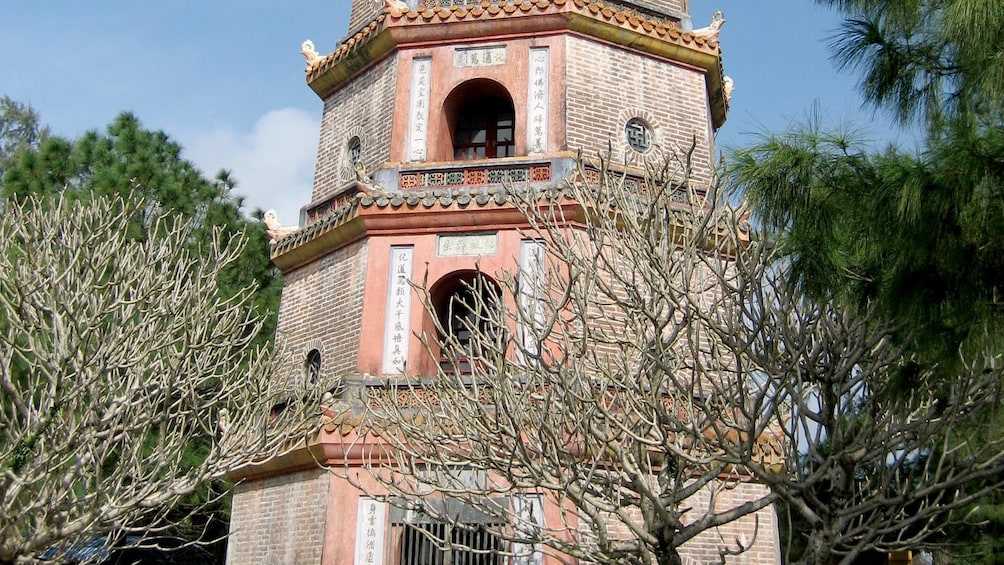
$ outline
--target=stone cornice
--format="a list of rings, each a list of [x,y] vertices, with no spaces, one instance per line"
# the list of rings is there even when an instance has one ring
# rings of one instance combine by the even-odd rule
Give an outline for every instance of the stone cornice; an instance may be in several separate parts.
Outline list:
[[[508,202],[508,193],[497,187],[468,190],[433,189],[393,194],[373,195],[360,192],[320,220],[278,241],[272,249],[271,257],[277,268],[286,273],[363,237],[380,235],[434,233],[457,231],[503,229],[528,225],[526,217]],[[540,192],[540,197],[557,198],[562,192],[552,189]],[[570,208],[566,216],[572,218],[579,217]],[[426,193],[434,197],[430,200],[425,197]]]

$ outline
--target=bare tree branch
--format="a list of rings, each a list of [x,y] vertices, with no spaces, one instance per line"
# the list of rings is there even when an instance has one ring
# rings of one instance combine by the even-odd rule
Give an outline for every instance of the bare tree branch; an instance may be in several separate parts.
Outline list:
[[[135,222],[140,210],[134,203],[96,197],[84,204],[64,198],[8,200],[0,222],[0,471],[0,563],[33,563],[46,551],[49,562],[59,562],[65,548],[101,535],[110,543],[119,543],[125,534],[148,534],[164,527],[167,514],[179,500],[240,464],[283,451],[309,431],[308,422],[316,402],[290,382],[269,378],[275,353],[251,346],[263,323],[249,312],[250,289],[224,299],[217,290],[217,276],[240,255],[245,240],[227,241],[217,232],[207,253],[198,255],[187,247],[188,225],[165,216]]]
[[[480,523],[519,554],[524,546],[546,547],[554,555],[599,563],[680,564],[682,546],[700,536],[716,536],[722,562],[751,548],[751,539],[724,539],[717,529],[783,500],[808,527],[806,562],[827,563],[832,557],[848,562],[867,549],[920,548],[957,515],[953,513],[1000,484],[1004,450],[983,418],[1000,404],[1001,367],[998,358],[980,359],[950,382],[936,382],[934,374],[919,369],[903,381],[913,364],[890,337],[895,329],[873,315],[852,317],[832,304],[810,302],[784,281],[773,244],[747,225],[744,210],[723,204],[715,186],[699,189],[688,182],[689,151],[672,153],[640,183],[605,162],[583,167],[560,191],[537,193],[522,187],[510,188],[510,202],[527,217],[526,240],[540,242],[541,258],[536,267],[477,274],[454,308],[462,312],[463,339],[427,288],[416,287],[436,325],[436,335],[420,336],[430,355],[443,359],[437,376],[394,379],[362,391],[366,427],[349,440],[365,447],[369,465],[382,490],[376,492],[337,466],[331,468],[371,493],[460,529],[475,527],[447,511],[451,499],[493,518]],[[525,496],[538,497],[558,515],[545,523],[525,519],[515,510]],[[443,548],[461,543],[427,529]],[[739,501],[730,492],[744,488]]]

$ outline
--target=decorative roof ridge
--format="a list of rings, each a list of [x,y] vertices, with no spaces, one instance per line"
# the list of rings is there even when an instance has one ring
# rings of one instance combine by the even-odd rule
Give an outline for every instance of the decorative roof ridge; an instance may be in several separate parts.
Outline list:
[[[482,187],[437,188],[427,188],[415,190],[401,190],[384,194],[372,195],[358,195],[360,205],[364,207],[390,208],[398,208],[405,206],[412,208],[422,207],[429,208],[436,206],[444,208],[455,204],[464,207],[473,203],[478,206],[486,206],[492,201],[499,205],[504,204],[508,199],[508,191],[501,187],[496,186]]]
[[[346,223],[358,215],[359,200],[355,198],[350,198],[343,204],[337,207],[317,220],[292,233],[287,235],[276,242],[271,251],[271,257],[275,257],[285,253],[326,233],[337,227]]]
[[[386,27],[387,15],[392,12],[386,7],[377,17],[343,42],[331,53],[309,60],[305,71],[308,84],[316,77],[321,74],[337,62],[343,59],[358,47],[364,43],[366,39],[375,34]]]
[[[651,18],[647,18],[635,11],[616,4],[606,4],[600,0],[568,0],[578,12],[599,19],[626,29],[664,40],[717,53],[719,52],[719,45],[717,37],[698,34],[683,31],[679,25],[669,25]]]
[[[718,42],[716,37],[681,31],[679,24],[671,25],[643,15],[636,11],[614,3],[605,3],[601,0],[525,0],[521,2],[510,0],[504,4],[496,3],[491,0],[482,0],[471,8],[466,5],[456,5],[404,12],[387,8],[383,14],[392,22],[408,20],[409,23],[420,19],[427,22],[437,18],[441,21],[459,21],[471,18],[480,19],[486,14],[490,17],[505,16],[517,13],[527,13],[535,9],[540,13],[554,6],[561,8],[567,6],[578,13],[609,22],[620,27],[662,39],[717,52]]]
[[[391,192],[359,192],[345,202],[313,223],[279,240],[272,249],[272,258],[291,251],[347,223],[358,216],[363,209],[437,209],[444,210],[455,206],[459,209],[465,209],[471,206],[481,209],[492,206],[499,207],[509,203],[510,191],[500,186],[481,187],[409,190]],[[555,199],[569,195],[562,182],[551,186],[542,188],[525,187],[535,192],[538,199]]]
[[[349,436],[353,434],[357,437],[384,438],[398,434],[403,426],[438,426],[441,432],[454,433],[460,431],[455,422],[443,422],[436,418],[431,408],[440,403],[439,399],[425,393],[428,389],[423,388],[409,389],[409,393],[416,396],[417,405],[409,407],[397,407],[391,415],[382,412],[380,405],[332,407],[324,407],[319,437],[314,441],[324,442],[323,435]],[[759,433],[753,442],[754,463],[765,466],[769,471],[778,472],[783,469],[785,448],[788,444],[784,436],[769,428]],[[738,429],[720,426],[721,422],[706,424],[700,435],[706,440],[731,442],[748,441],[749,435]],[[394,390],[390,388],[383,388],[385,394]],[[690,442],[701,438],[689,436]],[[391,398],[385,398],[382,402],[390,402]]]
[[[497,186],[447,189],[431,188],[416,190],[400,190],[391,192],[375,191],[360,191],[314,222],[282,238],[273,246],[271,256],[275,258],[307,243],[358,217],[362,209],[420,209],[446,209],[455,206],[464,209],[473,205],[477,208],[486,208],[490,206],[502,206],[508,203],[511,194],[505,188]],[[540,197],[553,197],[564,193],[563,189],[551,187],[542,189],[531,188],[539,193]]]
[[[668,25],[664,22],[646,17],[631,9],[615,4],[606,4],[600,0],[508,0],[504,3],[482,0],[471,7],[464,5],[439,6],[433,9],[401,11],[394,7],[387,7],[369,23],[344,41],[333,51],[326,55],[308,56],[308,63],[305,71],[308,84],[365,43],[368,39],[394,24],[424,23],[437,19],[442,22],[472,20],[527,14],[532,11],[557,13],[561,11],[572,11],[616,26],[652,37],[715,54],[719,54],[719,43],[716,37],[682,31],[679,25]]]

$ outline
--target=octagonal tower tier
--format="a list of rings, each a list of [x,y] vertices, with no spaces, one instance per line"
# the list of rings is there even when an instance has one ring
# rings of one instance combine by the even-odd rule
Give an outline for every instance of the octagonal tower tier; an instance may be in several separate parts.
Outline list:
[[[507,201],[506,191],[520,187],[548,188],[579,172],[577,155],[604,155],[621,168],[628,182],[640,182],[647,159],[662,160],[663,152],[693,149],[693,184],[709,183],[713,174],[714,133],[726,118],[727,105],[718,39],[721,15],[695,31],[684,0],[353,0],[349,33],[326,55],[305,42],[306,81],[324,104],[313,191],[297,230],[273,229],[272,259],[285,276],[277,333],[291,354],[275,378],[336,382],[324,411],[332,418],[309,444],[273,461],[237,470],[227,563],[409,565],[422,559],[401,549],[409,518],[385,503],[364,495],[357,486],[376,487],[363,470],[366,443],[382,441],[363,430],[358,392],[398,379],[420,379],[438,374],[441,361],[418,337],[453,330],[452,313],[431,315],[415,297],[409,281],[426,280],[434,304],[450,304],[472,278],[506,272],[531,277],[542,243],[526,238],[527,219]],[[718,539],[756,539],[749,563],[779,563],[776,517],[769,508],[696,539],[690,557],[700,562],[717,558]],[[738,482],[730,497],[760,496],[765,486]],[[354,477],[351,481],[317,467],[317,462],[334,464]],[[563,509],[544,505],[542,519],[558,521]],[[557,565],[559,558],[539,554],[534,562]],[[496,555],[477,562],[504,563],[511,558]]]
[[[708,181],[712,167],[714,131],[723,123],[727,114],[716,29],[693,32],[685,0],[593,2],[588,0],[543,0],[520,2],[501,0],[355,0],[352,9],[353,31],[329,54],[310,62],[306,81],[325,103],[313,195],[305,211],[308,224],[334,208],[356,177],[356,168],[365,168],[376,184],[391,192],[430,188],[465,188],[489,185],[505,179],[546,183],[559,178],[569,170],[572,152],[594,155],[609,151],[613,163],[637,164],[661,148],[687,147],[696,139],[696,182]]]

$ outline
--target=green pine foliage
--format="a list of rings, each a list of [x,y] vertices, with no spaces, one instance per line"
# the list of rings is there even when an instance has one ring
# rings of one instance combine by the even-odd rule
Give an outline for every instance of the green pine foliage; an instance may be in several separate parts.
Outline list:
[[[786,248],[791,276],[807,293],[817,297],[834,296],[850,306],[861,307],[875,303],[903,326],[903,337],[914,342],[916,352],[927,360],[953,366],[960,348],[977,352],[990,343],[999,348],[1004,311],[1004,240],[999,236],[1004,230],[1004,132],[999,128],[980,128],[958,121],[917,155],[892,148],[874,153],[863,143],[845,135],[822,132],[818,125],[767,137],[756,145],[735,152],[730,171],[756,216]]]
[[[917,355],[950,371],[962,353],[971,357],[987,347],[1000,352],[1004,306],[1004,245],[1000,236],[1004,227],[1004,3],[980,0],[818,0],[842,11],[848,19],[831,41],[838,66],[860,71],[862,95],[877,109],[888,111],[905,123],[920,122],[927,135],[918,152],[891,147],[879,152],[844,132],[824,132],[816,120],[785,133],[766,135],[752,146],[736,151],[728,172],[738,193],[748,200],[757,219],[787,247],[791,277],[813,296],[834,296],[852,306],[876,303],[886,314],[903,325],[903,338],[911,340]]]
[[[923,132],[923,143],[915,151],[891,146],[879,151],[850,133],[822,130],[819,118],[780,134],[765,134],[754,144],[733,153],[727,172],[738,197],[747,200],[755,218],[787,251],[782,267],[806,293],[818,298],[834,298],[849,308],[874,308],[901,328],[898,338],[907,345],[912,361],[904,365],[901,387],[911,387],[910,372],[923,364],[949,379],[963,363],[976,365],[1004,350],[1004,32],[1004,2],[983,0],[816,0],[820,4],[838,9],[847,19],[831,39],[836,66],[859,73],[861,93],[868,104]],[[1004,498],[995,495],[972,509],[965,522],[953,526],[931,542],[946,549],[939,563],[998,563],[1004,553]],[[989,424],[998,417],[987,413],[973,419]]]
[[[233,194],[236,182],[227,171],[220,171],[214,180],[205,178],[199,169],[182,157],[182,148],[163,132],[145,130],[135,116],[124,112],[108,126],[105,133],[91,131],[72,141],[56,137],[48,137],[37,148],[20,152],[18,161],[4,174],[2,197],[20,199],[33,194],[52,194],[63,192],[85,202],[91,195],[134,195],[147,203],[147,212],[167,211],[196,220],[190,242],[195,249],[206,244],[212,229],[222,229],[227,234],[247,233],[249,242],[240,261],[227,271],[219,283],[224,295],[228,296],[249,285],[258,289],[254,303],[257,313],[268,316],[269,326],[263,334],[272,336],[282,282],[269,257],[268,237],[261,222],[248,221],[241,213],[242,200]]]
[[[889,110],[904,123],[916,120],[934,129],[945,125],[961,114],[975,114],[991,117],[999,126],[1004,105],[1004,3],[988,0],[816,0],[820,4],[838,7],[847,17],[844,27],[831,39],[835,60],[841,68],[859,70],[862,76],[860,86],[866,100],[877,108]]]
[[[18,161],[22,153],[35,148],[49,136],[49,128],[43,125],[37,112],[28,105],[18,102],[5,95],[0,97],[0,181],[2,181],[5,171]]]

